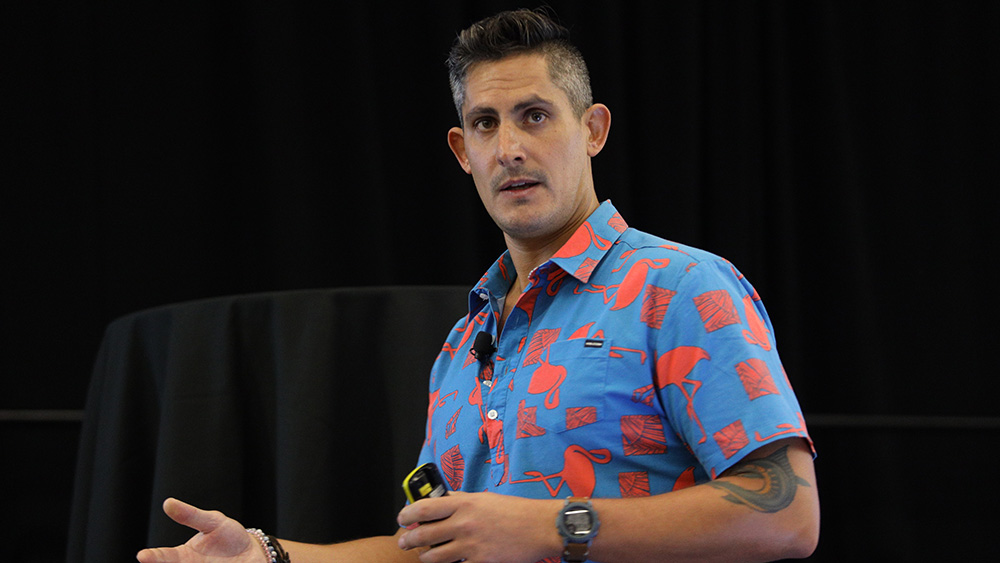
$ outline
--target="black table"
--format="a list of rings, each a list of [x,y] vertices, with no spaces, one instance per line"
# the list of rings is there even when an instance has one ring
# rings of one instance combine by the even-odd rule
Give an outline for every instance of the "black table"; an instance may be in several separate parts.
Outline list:
[[[467,311],[468,287],[388,287],[374,288],[309,290],[217,298],[156,308],[122,317],[109,325],[95,365],[81,437],[68,550],[68,561],[128,561],[142,546],[183,544],[193,532],[166,519],[160,505],[169,496],[225,512],[243,523],[291,540],[330,542],[396,531],[394,516],[404,502],[399,484],[415,463],[424,434],[429,369],[453,323]]]

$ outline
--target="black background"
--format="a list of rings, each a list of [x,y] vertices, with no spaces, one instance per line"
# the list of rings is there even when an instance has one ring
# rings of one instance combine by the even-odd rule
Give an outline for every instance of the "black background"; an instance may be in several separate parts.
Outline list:
[[[611,140],[594,162],[598,197],[612,200],[631,226],[718,253],[738,264],[765,300],[789,377],[813,426],[825,519],[823,541],[814,558],[979,553],[997,522],[994,510],[973,518],[983,501],[976,477],[997,446],[997,368],[992,358],[999,307],[991,295],[995,241],[1000,5],[994,2],[594,2],[551,2],[590,64],[595,98],[612,108]],[[0,235],[2,411],[82,409],[94,359],[105,326],[120,315],[163,304],[223,295],[320,287],[472,284],[503,249],[503,241],[447,147],[445,133],[456,121],[443,62],[455,33],[476,19],[519,3],[452,1],[432,4],[178,1],[7,3],[2,9],[4,156]],[[46,545],[32,557],[62,557],[78,428],[75,422],[4,420],[0,425],[4,448],[2,528]]]

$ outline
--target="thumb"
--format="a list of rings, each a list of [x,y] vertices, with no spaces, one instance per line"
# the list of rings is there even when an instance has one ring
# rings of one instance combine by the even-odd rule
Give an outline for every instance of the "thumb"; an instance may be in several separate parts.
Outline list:
[[[178,523],[194,529],[200,532],[207,534],[213,531],[221,525],[227,519],[225,515],[218,511],[206,511],[174,498],[169,498],[164,501],[163,508],[164,512],[173,520]]]
[[[176,549],[150,548],[139,552],[136,557],[140,563],[171,563],[180,561],[180,557]]]

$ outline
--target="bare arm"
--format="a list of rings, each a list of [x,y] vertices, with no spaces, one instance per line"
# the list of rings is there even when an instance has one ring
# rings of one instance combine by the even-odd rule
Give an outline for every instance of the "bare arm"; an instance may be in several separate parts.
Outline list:
[[[591,549],[590,558],[609,563],[647,562],[654,560],[687,561],[760,561],[807,556],[815,549],[819,531],[819,506],[811,453],[804,440],[796,438],[777,442],[756,450],[712,482],[670,493],[643,498],[592,500],[602,523]],[[399,521],[404,525],[443,518],[448,518],[404,533],[399,541],[404,548],[444,544],[425,553],[420,560],[426,563],[447,563],[463,558],[474,560],[498,560],[528,563],[561,554],[562,541],[555,529],[555,519],[563,500],[527,500],[484,493],[452,496],[419,501],[401,511]]]
[[[394,536],[379,536],[355,540],[342,543],[326,545],[305,544],[291,541],[281,540],[282,545],[288,553],[293,563],[369,562],[374,561],[394,563],[418,563],[417,553],[404,551],[398,547],[398,537],[402,534],[402,530]]]
[[[240,523],[217,511],[206,511],[174,499],[167,499],[164,503],[164,512],[175,521],[198,531],[190,540],[183,545],[171,548],[153,548],[140,551],[136,558],[142,563],[266,563],[264,553],[257,540],[248,534]],[[399,549],[396,538],[392,536],[381,536],[337,544],[317,545],[281,540],[282,545],[295,563],[346,562],[359,562],[380,561],[406,563],[413,563],[417,560],[415,552],[406,552]]]
[[[614,500],[594,505],[604,523],[592,546],[593,558],[602,561],[646,561],[664,558],[674,561],[766,561],[785,558],[806,557],[815,549],[819,533],[819,504],[811,452],[803,440],[793,439],[775,443],[753,452],[714,481],[672,493],[641,499]]]

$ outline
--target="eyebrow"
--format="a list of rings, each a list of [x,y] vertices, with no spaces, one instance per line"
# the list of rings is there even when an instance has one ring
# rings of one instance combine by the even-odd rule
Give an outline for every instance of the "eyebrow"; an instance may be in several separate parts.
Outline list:
[[[513,109],[515,113],[522,111],[530,107],[540,105],[552,106],[555,104],[551,101],[543,98],[537,95],[533,95],[533,96],[515,105]]]
[[[512,113],[517,113],[534,106],[543,105],[551,107],[555,104],[551,101],[536,95],[532,96],[516,104],[512,109]],[[485,116],[498,116],[499,112],[495,108],[488,106],[476,106],[466,113],[465,118],[466,122],[471,121],[474,117]]]

